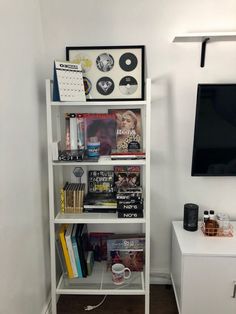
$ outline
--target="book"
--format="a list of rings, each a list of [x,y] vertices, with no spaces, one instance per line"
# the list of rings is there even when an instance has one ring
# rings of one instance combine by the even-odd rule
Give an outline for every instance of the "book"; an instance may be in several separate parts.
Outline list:
[[[87,258],[88,246],[88,234],[87,225],[85,224],[78,224],[77,230],[76,233],[76,239],[78,250],[80,261],[83,277],[87,277],[88,274],[86,262]]]
[[[120,188],[124,188],[124,189],[137,187],[140,186],[140,166],[115,166],[114,169],[114,184],[117,190]]]
[[[115,234],[110,236],[107,240],[107,255],[108,267],[110,267],[116,263],[122,263],[132,271],[143,271],[144,261],[145,239],[143,232],[139,234]]]
[[[72,269],[72,265],[71,264],[69,255],[68,250],[66,243],[65,236],[66,227],[68,227],[64,224],[60,226],[59,232],[59,236],[61,243],[61,244],[63,251],[64,256],[67,270],[67,273],[69,278],[73,278],[75,277]]]
[[[72,245],[71,236],[73,228],[73,224],[68,224],[68,226],[66,230],[65,237],[66,243],[68,250],[68,252],[72,268],[74,276],[74,277],[78,277],[78,273],[76,265],[74,253]]]
[[[59,235],[57,232],[56,237],[56,248],[59,259],[63,273],[68,275],[66,264],[65,258],[64,255],[62,246]]]
[[[96,193],[100,194],[107,193],[113,193],[114,191],[113,185],[114,181],[114,172],[109,170],[94,170],[88,172],[88,192],[91,193]]]
[[[116,150],[112,150],[111,155],[112,156],[110,156],[112,160],[127,160],[144,159],[146,158],[146,155],[144,151],[138,150],[122,151]]]
[[[132,211],[142,211],[143,209],[143,204],[142,202],[134,204],[121,204],[118,202],[117,206],[117,210],[121,212],[122,211],[127,211],[127,210],[131,212]]]
[[[142,210],[132,211],[126,210],[128,211],[119,211],[118,209],[118,218],[143,218],[143,212]]]
[[[109,109],[107,113],[115,114],[116,118],[117,126],[116,138],[117,144],[117,149],[120,151],[127,151],[135,149],[142,149],[142,128],[141,113],[141,109]]]
[[[74,253],[75,260],[78,274],[78,277],[81,278],[83,277],[81,265],[80,260],[78,249],[76,238],[76,236],[78,225],[76,224],[74,224],[71,237],[72,246]]]
[[[60,192],[61,208],[61,212],[68,213],[82,213],[83,211],[83,205],[84,199],[85,183],[72,183],[66,182],[66,183],[63,188]]]
[[[92,114],[86,113],[88,114],[83,114],[84,119],[85,137],[85,144],[87,148],[87,143],[89,142],[91,137],[97,137],[98,141],[99,143],[100,141],[100,155],[110,155],[112,150],[112,149],[116,148],[116,133],[117,129],[116,116],[113,114],[104,113],[99,114],[101,113],[94,114],[96,113],[90,113]]]
[[[114,233],[106,232],[90,232],[89,235],[89,250],[92,250],[94,253],[94,260],[97,261],[107,260],[107,239]]]
[[[111,263],[111,265],[118,263],[120,263],[127,267],[132,271],[143,271],[144,261],[144,253],[143,249],[120,249],[118,250],[110,251]]]
[[[69,116],[70,133],[70,149],[73,150],[77,150],[78,148],[78,141],[77,122],[77,118],[75,113],[70,113]]]
[[[101,194],[93,193],[88,193],[85,198],[84,201],[84,211],[86,212],[115,213],[117,208],[117,201],[115,195],[110,193],[109,194],[105,193],[99,193]]]

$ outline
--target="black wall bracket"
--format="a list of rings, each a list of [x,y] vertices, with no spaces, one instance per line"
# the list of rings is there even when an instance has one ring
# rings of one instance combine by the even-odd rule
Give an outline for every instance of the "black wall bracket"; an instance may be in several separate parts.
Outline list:
[[[211,39],[209,37],[205,38],[202,42],[201,51],[201,61],[200,66],[203,67],[204,67],[205,63],[205,62],[206,46],[207,42]]]

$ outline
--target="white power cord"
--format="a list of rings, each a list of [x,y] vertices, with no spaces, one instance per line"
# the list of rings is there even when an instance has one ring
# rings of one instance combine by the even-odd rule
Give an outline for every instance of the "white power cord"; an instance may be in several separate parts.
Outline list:
[[[103,304],[107,296],[108,295],[105,295],[102,300],[99,304],[93,306],[89,305],[84,307],[85,312],[86,311],[90,311],[96,308],[97,308]]]

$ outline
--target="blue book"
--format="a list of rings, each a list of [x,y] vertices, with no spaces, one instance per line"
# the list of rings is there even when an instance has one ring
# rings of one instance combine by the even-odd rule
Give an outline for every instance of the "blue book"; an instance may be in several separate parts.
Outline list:
[[[80,278],[84,278],[83,277],[81,266],[79,255],[77,244],[76,238],[76,234],[78,225],[76,223],[73,228],[71,238],[73,251],[74,251],[75,260],[78,273],[78,277]]]

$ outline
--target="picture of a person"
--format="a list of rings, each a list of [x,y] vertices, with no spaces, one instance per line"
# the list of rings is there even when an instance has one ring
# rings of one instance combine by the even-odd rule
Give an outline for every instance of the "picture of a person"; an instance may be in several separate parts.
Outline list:
[[[138,119],[138,117],[134,111],[128,110],[122,114],[117,112],[116,114],[117,118],[117,149],[127,151],[129,143],[135,141],[140,146],[137,148],[140,148],[141,139],[140,120],[140,115]]]
[[[128,176],[128,186],[131,187],[136,187],[140,185],[139,179],[137,175],[138,174],[132,173],[131,172]]]
[[[123,187],[127,187],[128,186],[127,175],[126,173],[119,173],[117,176],[117,181],[115,181],[115,184],[117,188]]]

